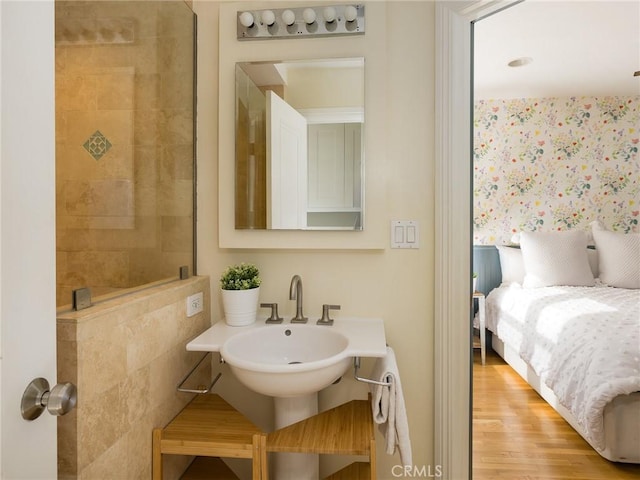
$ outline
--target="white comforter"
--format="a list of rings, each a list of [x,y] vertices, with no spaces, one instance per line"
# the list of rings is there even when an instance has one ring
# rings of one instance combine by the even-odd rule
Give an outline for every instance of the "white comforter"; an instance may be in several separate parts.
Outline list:
[[[487,327],[505,343],[517,351],[554,393],[562,405],[570,411],[592,444],[601,451],[604,447],[603,410],[606,404],[618,395],[640,391],[640,291],[599,286],[593,287],[550,287],[525,289],[516,283],[495,288],[487,297]]]

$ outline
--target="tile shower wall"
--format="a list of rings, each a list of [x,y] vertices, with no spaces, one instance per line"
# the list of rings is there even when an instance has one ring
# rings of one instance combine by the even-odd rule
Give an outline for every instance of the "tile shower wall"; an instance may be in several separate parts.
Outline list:
[[[608,228],[622,232],[638,231],[640,218],[640,157],[638,153],[640,138],[640,96],[630,97],[585,97],[495,100],[476,102],[474,116],[474,244],[508,244],[513,234],[519,231],[586,229],[593,220],[600,219]]]
[[[210,326],[210,287],[208,277],[193,277],[187,280],[173,282],[108,301],[79,312],[58,313],[57,325],[58,378],[67,379],[78,386],[78,407],[67,415],[58,418],[58,470],[60,479],[151,478],[151,450],[152,428],[165,426],[190,399],[192,395],[176,392],[176,385],[200,357],[199,353],[185,351],[186,343]],[[165,455],[165,478],[178,478],[191,458]],[[186,297],[198,292],[204,292],[204,311],[190,318],[186,318]],[[210,368],[203,367],[189,386],[206,384],[211,377]]]
[[[58,306],[71,303],[71,290],[87,286],[97,295],[177,275],[179,265],[192,265],[193,223],[193,15],[182,1],[146,2],[56,1],[56,130],[57,262]]]

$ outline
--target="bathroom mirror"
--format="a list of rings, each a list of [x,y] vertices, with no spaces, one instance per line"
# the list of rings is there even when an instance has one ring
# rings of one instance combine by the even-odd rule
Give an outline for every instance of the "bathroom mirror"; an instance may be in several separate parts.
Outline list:
[[[335,58],[333,59],[236,63],[235,77],[235,229],[310,230],[363,230],[364,205],[364,58]]]

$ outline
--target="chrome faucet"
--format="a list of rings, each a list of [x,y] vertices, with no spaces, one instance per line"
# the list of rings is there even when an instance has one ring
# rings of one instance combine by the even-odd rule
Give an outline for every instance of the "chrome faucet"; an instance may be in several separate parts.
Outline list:
[[[291,281],[289,298],[292,300],[296,299],[296,313],[295,317],[291,319],[291,323],[307,323],[308,318],[303,316],[303,290],[301,277],[298,275],[294,275]]]

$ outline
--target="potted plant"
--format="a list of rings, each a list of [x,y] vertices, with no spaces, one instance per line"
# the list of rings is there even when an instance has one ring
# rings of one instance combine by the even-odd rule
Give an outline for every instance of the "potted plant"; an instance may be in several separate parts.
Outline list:
[[[259,289],[261,281],[258,268],[252,264],[243,263],[235,265],[229,266],[223,273],[220,280],[222,299],[226,323],[231,326],[241,326],[248,325],[255,322],[257,314],[259,297]]]

